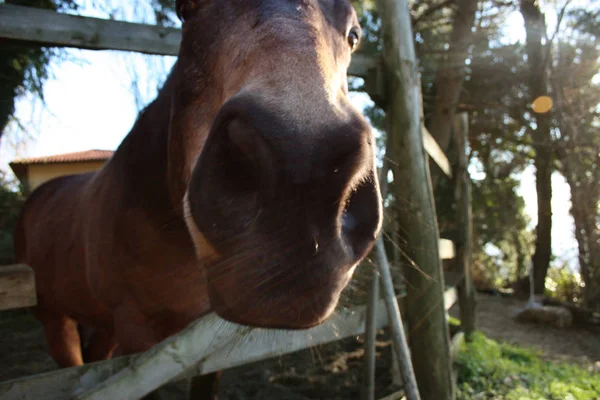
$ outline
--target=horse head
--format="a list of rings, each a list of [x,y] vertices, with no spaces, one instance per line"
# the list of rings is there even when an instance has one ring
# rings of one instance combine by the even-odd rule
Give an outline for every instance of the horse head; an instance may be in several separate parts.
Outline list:
[[[370,126],[348,100],[347,69],[361,33],[355,12],[348,0],[177,0],[177,11],[183,22],[179,57],[173,71],[177,90],[173,96],[169,137],[169,168],[172,196],[183,203],[187,226],[205,273],[211,308],[226,320],[259,327],[302,329],[319,324],[332,313],[356,266],[369,252],[381,226],[382,212],[375,163],[374,137]]]

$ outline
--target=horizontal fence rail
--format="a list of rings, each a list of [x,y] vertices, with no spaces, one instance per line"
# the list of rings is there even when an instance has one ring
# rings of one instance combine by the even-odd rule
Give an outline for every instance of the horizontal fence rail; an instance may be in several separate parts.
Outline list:
[[[21,264],[16,265],[0,266],[0,311],[5,310],[23,308],[37,305],[34,271],[29,266]],[[454,243],[450,240],[446,239],[439,239],[439,250],[441,259],[454,259],[456,254]]]
[[[154,55],[177,56],[181,37],[181,30],[176,28],[89,17],[79,16],[30,7],[0,4],[0,39],[35,43],[46,46],[65,47],[94,50],[113,50],[128,51]],[[432,159],[448,177],[452,177],[452,169],[446,156],[431,134],[423,127],[422,132],[425,149]],[[348,71],[348,75],[366,78],[370,70],[377,67],[377,58],[361,53],[360,49],[353,56]]]
[[[366,313],[365,305],[338,312],[323,324],[309,330],[295,331],[252,329],[224,321],[212,315],[195,322],[183,331],[160,343],[145,353],[137,355],[122,357],[77,367],[62,369],[0,383],[0,398],[4,400],[39,400],[83,399],[138,398],[167,382],[204,374],[286,354],[317,345],[331,342],[364,333]],[[378,304],[375,324],[378,330],[389,325],[383,299]],[[444,297],[446,310],[454,304],[456,296],[449,293],[456,289],[450,288]]]
[[[29,266],[21,264],[16,265],[0,266],[0,311],[5,310],[35,306],[37,302],[34,273]]]
[[[113,50],[130,51],[148,54],[174,56],[178,55],[181,33],[180,29],[160,26],[72,15],[36,8],[2,4],[0,8],[0,38],[20,41],[37,43],[46,46],[56,46],[95,50]],[[353,56],[349,71],[350,76],[367,77],[367,71],[376,65],[375,59],[358,52]]]
[[[437,142],[428,130],[423,126],[422,128],[422,132],[424,148],[431,158],[448,178],[452,178],[452,168],[449,160],[446,155]]]
[[[85,17],[61,13],[50,10],[4,4],[0,6],[0,38],[36,43],[48,46],[72,47],[84,49],[101,50],[115,50],[132,51],[146,54],[167,55],[176,56],[178,52],[181,34],[179,29],[174,28],[89,17]]]

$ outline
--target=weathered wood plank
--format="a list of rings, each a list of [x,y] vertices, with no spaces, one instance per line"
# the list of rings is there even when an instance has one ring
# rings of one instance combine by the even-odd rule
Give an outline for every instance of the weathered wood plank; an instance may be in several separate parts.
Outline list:
[[[23,400],[101,399],[122,399],[137,398],[169,381],[229,368],[292,352],[312,346],[364,333],[366,308],[361,306],[336,314],[323,324],[306,331],[292,331],[252,329],[229,323],[212,316],[191,324],[187,329],[159,344],[144,354],[118,358],[74,368],[62,369],[6,382],[0,384],[0,398],[4,400]],[[376,318],[376,327],[382,328],[388,325],[387,313],[379,312]],[[107,379],[114,383],[114,387],[98,386],[93,392],[85,393]],[[378,304],[379,310],[386,306],[382,299]]]
[[[405,390],[409,400],[420,400],[419,392],[415,375],[411,361],[411,354],[406,337],[404,325],[401,316],[399,306],[394,290],[391,272],[384,245],[383,238],[380,236],[377,240],[375,252],[376,251],[384,298],[388,312],[393,348],[400,364],[400,369]]]
[[[453,270],[448,270],[444,271],[445,285],[447,287],[455,287],[457,286],[463,281],[464,277],[464,271],[455,269],[451,269]]]
[[[413,40],[410,12],[407,0],[377,0],[377,10],[381,18],[381,28],[383,41],[382,54],[387,73],[386,83],[391,89],[386,114],[390,121],[388,136],[393,142],[392,152],[394,159],[401,160],[393,165],[394,180],[402,184],[394,185],[396,197],[402,200],[402,212],[397,216],[403,236],[402,247],[413,265],[405,270],[407,298],[416,300],[406,302],[406,317],[410,331],[409,340],[414,370],[417,379],[419,392],[423,399],[453,399],[454,387],[451,374],[450,341],[443,300],[444,280],[439,248],[439,234],[427,161],[423,142],[421,86]],[[413,396],[407,389],[407,397],[412,400]]]
[[[361,391],[361,400],[375,400],[375,383],[376,361],[376,339],[377,334],[376,323],[377,305],[380,298],[380,277],[377,269],[373,269],[370,289],[367,304],[365,327],[365,337],[364,350],[365,354],[363,364],[363,379]],[[381,197],[385,199],[387,196],[388,185],[387,176],[389,169],[389,160],[384,158],[383,164],[378,173],[380,184]],[[387,258],[384,250],[383,255],[386,259],[387,264]],[[386,150],[386,155],[390,154]],[[397,353],[393,352],[394,356]]]
[[[437,142],[426,128],[422,125],[422,132],[424,148],[429,155],[447,177],[452,178],[452,170],[451,165],[446,155]]]
[[[0,8],[0,38],[31,42],[49,46],[72,47],[95,50],[121,50],[138,52],[148,54],[177,55],[181,36],[179,29],[124,22],[87,17],[83,17],[60,13],[49,10],[3,4]]]
[[[29,7],[0,4],[0,38],[35,43],[46,46],[70,47],[93,50],[113,50],[130,51],[148,54],[178,56],[181,33],[180,29],[96,18],[77,16]],[[375,66],[375,60],[358,52],[353,57],[349,70],[350,75],[365,77],[369,69]]]
[[[465,336],[464,332],[459,332],[454,335],[451,341],[451,359],[453,364],[452,367],[452,375],[454,383],[456,384],[458,379],[458,367],[456,363],[457,358],[463,343],[465,342]]]
[[[380,297],[379,294],[380,283],[379,274],[376,269],[373,268],[371,285],[369,293],[367,308],[364,349],[365,353],[363,364],[363,379],[361,391],[361,400],[375,400],[375,396],[376,348],[377,330],[375,325],[376,321],[376,315],[378,311],[377,304]],[[397,353],[393,352],[394,359],[398,360],[396,354]]]
[[[89,364],[79,367],[60,369],[45,373],[21,378],[0,383],[0,399],[13,400],[33,400],[37,399],[58,400],[72,399],[72,395],[75,389],[80,386],[89,388],[111,376],[131,364],[137,356],[129,356],[125,357],[121,357],[111,360]]]
[[[461,327],[465,334],[465,340],[470,340],[476,326],[476,294],[472,276],[472,219],[471,196],[471,181],[468,170],[467,148],[468,132],[468,118],[466,113],[460,113],[455,116],[453,131],[454,135],[454,141],[457,147],[456,153],[457,157],[455,197],[457,213],[457,219],[460,230],[460,237],[458,241],[456,261],[464,272],[464,280],[457,286],[460,306]]]
[[[447,312],[454,304],[456,304],[458,298],[457,289],[453,287],[446,289],[443,296],[444,298],[444,307]]]
[[[455,258],[455,246],[453,242],[453,241],[446,239],[439,239],[439,250],[441,259],[451,259]]]
[[[459,332],[452,338],[451,345],[451,360],[452,358],[453,362],[457,360],[456,359],[462,345],[465,341],[465,336],[464,332]]]
[[[4,310],[28,307],[33,306],[37,304],[35,284],[34,271],[25,264],[12,265],[0,267],[0,310]]]
[[[396,392],[384,397],[379,399],[380,400],[406,400],[406,398],[404,390],[399,390],[401,391]]]

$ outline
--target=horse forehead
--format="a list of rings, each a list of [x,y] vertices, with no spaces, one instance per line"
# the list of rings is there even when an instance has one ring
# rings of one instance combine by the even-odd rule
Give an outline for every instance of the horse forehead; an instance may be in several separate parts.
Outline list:
[[[259,18],[263,20],[283,15],[294,16],[301,18],[312,17],[322,14],[326,20],[333,26],[346,25],[342,23],[350,17],[355,17],[353,9],[348,0],[266,0],[259,3],[256,9]],[[318,11],[316,13],[309,11]]]

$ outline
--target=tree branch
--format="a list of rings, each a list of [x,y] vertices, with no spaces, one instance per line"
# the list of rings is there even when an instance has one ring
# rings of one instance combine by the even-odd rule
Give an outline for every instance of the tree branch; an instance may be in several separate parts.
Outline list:
[[[433,14],[437,11],[442,9],[446,7],[449,7],[455,4],[455,0],[446,0],[439,3],[437,4],[429,7],[419,15],[413,18],[412,17],[412,22],[413,26],[419,23],[423,19]]]

